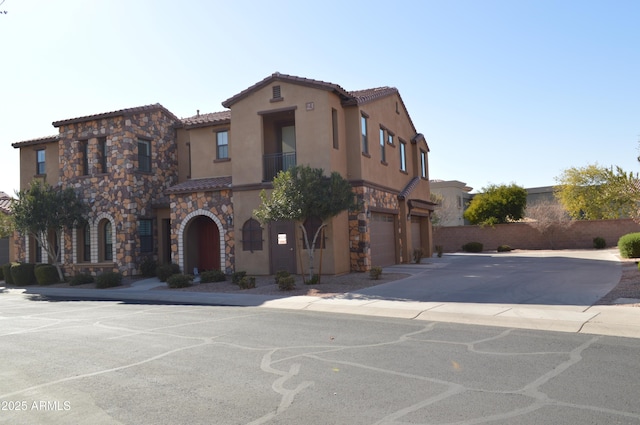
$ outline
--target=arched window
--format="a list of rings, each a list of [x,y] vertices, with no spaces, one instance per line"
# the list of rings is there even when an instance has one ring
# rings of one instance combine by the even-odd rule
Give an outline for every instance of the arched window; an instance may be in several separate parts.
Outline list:
[[[262,228],[257,220],[252,218],[243,223],[242,234],[243,251],[262,251],[263,247]]]
[[[110,220],[105,218],[100,221],[98,225],[98,261],[103,262],[113,261],[113,232],[112,225]]]
[[[313,243],[313,239],[317,230],[323,223],[321,219],[315,217],[311,217],[306,220],[303,224],[307,234],[309,240],[309,244]],[[313,248],[325,248],[325,239],[322,234],[319,234],[315,244]],[[304,249],[308,249],[306,242],[307,241],[303,241]]]
[[[111,222],[107,221],[104,226],[104,255],[105,261],[113,261],[112,240],[112,227]]]

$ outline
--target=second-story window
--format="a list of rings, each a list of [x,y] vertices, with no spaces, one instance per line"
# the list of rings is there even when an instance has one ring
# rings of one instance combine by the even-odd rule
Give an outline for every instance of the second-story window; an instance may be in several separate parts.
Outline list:
[[[102,173],[106,173],[107,171],[107,149],[106,138],[103,137],[98,139],[98,150],[99,162],[100,172]]]
[[[400,155],[400,170],[404,172],[408,171],[407,170],[406,161],[406,143],[402,141],[401,140],[399,145],[400,149],[399,148]]]
[[[427,177],[427,165],[426,152],[425,152],[421,150],[420,152],[421,158],[421,177],[426,179]]]
[[[332,108],[332,128],[333,144],[333,148],[335,149],[339,149],[339,144],[338,123],[338,113],[336,109]]]
[[[81,175],[89,175],[89,145],[87,140],[79,142],[80,151],[81,159]]]
[[[45,150],[43,149],[38,149],[36,152],[36,172],[38,175],[42,175],[46,174]]]
[[[386,159],[385,144],[386,143],[385,138],[385,132],[383,128],[380,128],[379,133],[380,131],[380,142],[381,158],[381,162],[386,163]]]
[[[361,118],[361,122],[362,142],[362,152],[366,154],[368,154],[368,141],[367,124],[368,120],[366,116],[362,114]]]
[[[217,157],[217,159],[225,159],[229,158],[228,145],[228,131],[221,131],[216,133]]]
[[[139,139],[138,142],[138,170],[144,172],[151,172],[151,142],[147,140],[143,140]]]

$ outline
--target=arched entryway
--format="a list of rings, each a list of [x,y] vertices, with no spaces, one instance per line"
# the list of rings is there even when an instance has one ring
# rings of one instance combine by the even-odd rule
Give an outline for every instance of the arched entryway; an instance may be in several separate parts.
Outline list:
[[[186,223],[182,229],[181,242],[182,248],[180,266],[185,273],[192,273],[196,267],[199,272],[206,270],[221,270],[225,271],[224,256],[224,240],[221,236],[222,225],[217,218],[211,212],[206,211],[199,214],[195,213],[185,221]]]

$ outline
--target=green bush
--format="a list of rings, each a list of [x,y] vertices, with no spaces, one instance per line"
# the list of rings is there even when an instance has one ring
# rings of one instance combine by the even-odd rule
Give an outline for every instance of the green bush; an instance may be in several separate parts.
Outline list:
[[[593,247],[596,249],[602,249],[606,248],[606,242],[604,238],[600,237],[597,237],[593,239]]]
[[[424,255],[424,252],[422,248],[415,248],[413,251],[413,259],[416,264],[422,263],[421,262],[421,261]]]
[[[245,276],[241,278],[239,284],[238,282],[238,286],[242,289],[251,289],[256,287],[256,281],[255,277],[251,277]]]
[[[284,270],[280,270],[276,272],[275,276],[275,280],[276,284],[278,284],[280,279],[282,278],[286,278],[290,276],[290,273]]]
[[[242,279],[242,278],[246,276],[246,271],[237,271],[232,274],[232,283],[238,285]]]
[[[318,274],[314,274],[310,279],[305,281],[305,284],[310,285],[315,285],[319,283],[320,281],[320,277]]]
[[[13,264],[19,264],[17,263],[7,263],[2,266],[3,273],[5,282],[8,285],[13,285],[15,284],[12,277],[11,272],[11,268]]]
[[[626,258],[636,258],[640,257],[640,233],[631,233],[622,236],[618,242],[618,247],[621,257]]]
[[[169,277],[175,274],[180,274],[180,269],[178,265],[173,263],[164,264],[159,266],[156,271],[157,276],[161,282],[166,282]]]
[[[140,265],[140,271],[142,276],[147,277],[155,277],[157,270],[158,266],[157,261],[150,257],[145,257],[142,261]]]
[[[462,250],[466,252],[473,253],[478,253],[483,251],[483,244],[479,242],[468,242],[462,246]]]
[[[280,290],[293,290],[295,287],[295,277],[288,272],[284,270],[276,271],[275,281],[278,286]]]
[[[443,245],[435,245],[435,249],[437,254],[437,257],[440,258],[442,257],[444,248]]]
[[[22,286],[31,285],[36,283],[35,270],[35,264],[29,263],[14,263],[11,267],[11,274],[14,284],[18,286]]]
[[[501,245],[497,247],[497,252],[509,252],[513,250],[513,249],[511,246],[507,245]]]
[[[178,288],[182,288],[192,286],[193,282],[193,276],[189,275],[181,274],[174,274],[166,279],[168,287],[173,289]]]
[[[379,280],[383,272],[382,267],[378,266],[372,266],[369,273],[371,279],[374,280]]]
[[[93,276],[87,273],[81,273],[76,275],[71,278],[70,285],[75,286],[84,284],[93,283],[95,280]]]
[[[212,270],[208,271],[205,271],[200,274],[200,282],[202,283],[217,282],[225,281],[226,277],[225,273],[220,270]]]
[[[121,273],[112,271],[110,272],[104,272],[96,277],[96,288],[102,289],[121,285],[123,277]]]
[[[4,276],[3,267],[0,266],[0,280],[4,280]]]
[[[55,266],[48,264],[40,264],[35,267],[34,274],[39,285],[47,285],[59,282],[59,278],[57,269]]]

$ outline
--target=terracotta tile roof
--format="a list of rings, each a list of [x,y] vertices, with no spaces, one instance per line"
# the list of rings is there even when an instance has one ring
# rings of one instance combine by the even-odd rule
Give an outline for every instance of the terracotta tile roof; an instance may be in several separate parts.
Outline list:
[[[80,117],[57,121],[56,121],[51,124],[55,127],[101,119],[110,118],[144,112],[153,112],[158,110],[162,111],[176,122],[180,121],[175,115],[159,103],[154,104],[130,108]]]
[[[5,193],[0,191],[0,212],[7,214],[11,214],[11,204],[13,200],[10,196]]]
[[[394,94],[399,94],[397,88],[393,87],[388,87],[383,87],[361,90],[349,92],[353,99],[353,101],[345,103],[349,104],[362,104],[380,98]]]
[[[171,187],[164,192],[168,194],[171,193],[173,194],[178,193],[190,193],[202,191],[209,191],[230,188],[231,186],[232,180],[231,176],[226,176],[224,177],[218,177],[197,179],[189,180]]]
[[[246,97],[256,90],[274,82],[279,81],[292,83],[334,92],[345,100],[352,99],[348,92],[338,85],[324,81],[305,78],[284,74],[277,72],[255,84],[221,103],[224,107],[229,108],[238,101]]]
[[[414,177],[405,187],[400,193],[398,196],[398,199],[402,200],[407,198],[420,181],[420,177]]]
[[[216,112],[212,113],[200,114],[190,117],[181,119],[182,125],[188,129],[220,124],[226,124],[230,123],[231,115],[231,111],[226,111]]]
[[[54,136],[49,136],[18,142],[12,144],[12,147],[17,148],[23,147],[25,146],[41,144],[47,143],[56,142],[60,139],[58,135],[52,135]]]

